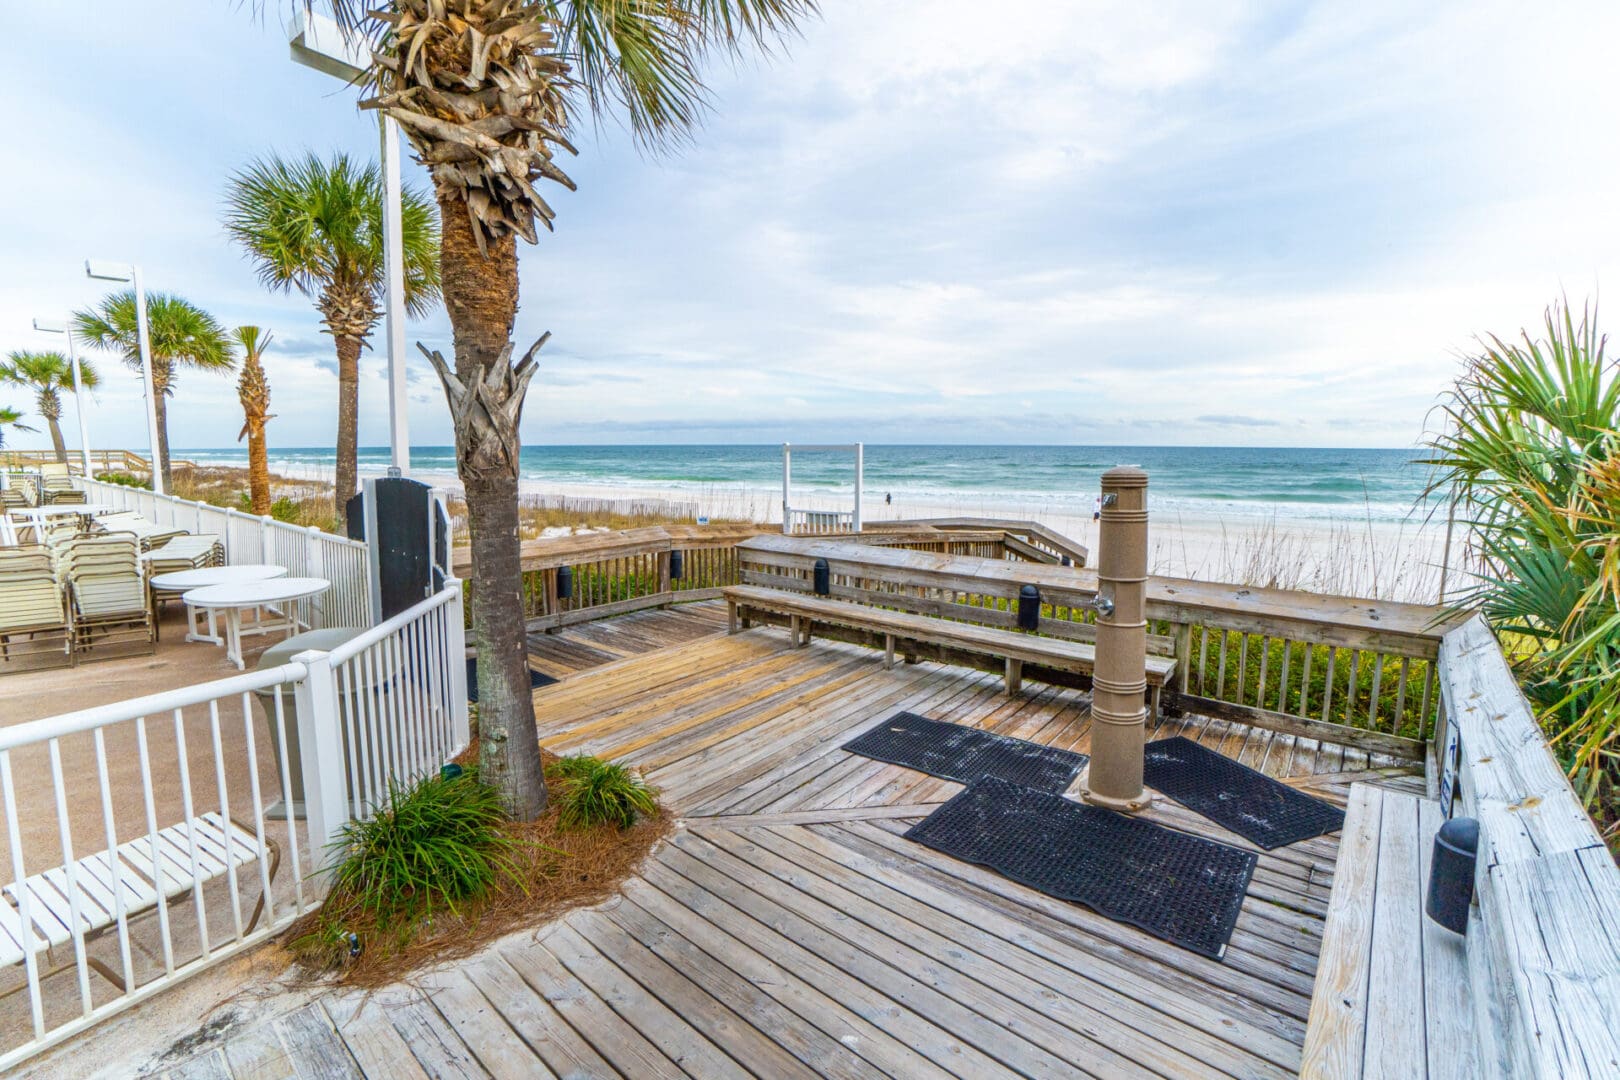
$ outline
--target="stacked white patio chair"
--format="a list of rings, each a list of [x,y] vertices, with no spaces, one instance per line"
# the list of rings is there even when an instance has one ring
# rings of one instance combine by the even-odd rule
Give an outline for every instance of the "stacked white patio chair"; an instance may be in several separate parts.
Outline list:
[[[46,504],[85,504],[87,500],[85,492],[73,485],[70,467],[65,463],[47,463],[40,466],[43,499]]]
[[[81,655],[92,650],[102,657],[115,650],[122,654],[156,651],[155,621],[148,601],[146,582],[138,559],[139,541],[131,534],[108,533],[82,536],[61,545],[59,556],[61,571],[68,584],[73,604],[72,613],[76,651]]]
[[[0,546],[0,671],[30,670],[56,664],[71,665],[75,658],[71,613],[52,551],[43,545]]]
[[[32,476],[12,472],[8,474],[6,486],[0,490],[0,502],[6,509],[34,507],[40,505],[38,486]]]
[[[131,510],[97,517],[94,523],[97,528],[108,533],[125,533],[133,535],[137,539],[141,551],[145,552],[164,545],[174,538],[186,536],[185,530],[154,524]]]

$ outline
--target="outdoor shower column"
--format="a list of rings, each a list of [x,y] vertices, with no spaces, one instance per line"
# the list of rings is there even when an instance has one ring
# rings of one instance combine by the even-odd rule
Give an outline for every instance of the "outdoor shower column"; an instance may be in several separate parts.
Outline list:
[[[1098,575],[1097,620],[1092,707],[1091,760],[1082,781],[1082,798],[1090,803],[1121,811],[1140,811],[1152,801],[1143,788],[1146,674],[1145,586],[1147,575],[1147,473],[1135,466],[1120,466],[1103,473]]]

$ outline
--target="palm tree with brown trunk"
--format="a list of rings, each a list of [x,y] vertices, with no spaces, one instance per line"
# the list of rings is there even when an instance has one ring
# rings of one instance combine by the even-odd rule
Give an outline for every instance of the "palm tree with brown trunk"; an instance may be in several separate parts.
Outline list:
[[[253,162],[232,177],[227,194],[225,229],[255,264],[260,281],[272,291],[296,290],[313,299],[336,346],[339,384],[335,481],[336,512],[342,517],[348,500],[358,489],[357,450],[359,358],[382,312],[385,277],[381,178],[376,164],[360,165],[341,153],[325,162],[312,153],[292,162],[273,155]],[[406,307],[413,317],[424,316],[439,298],[438,229],[431,204],[421,192],[406,188],[402,203],[402,245]]]
[[[554,213],[535,186],[544,180],[575,187],[553,159],[558,150],[574,153],[569,137],[578,119],[621,111],[641,144],[654,148],[678,142],[701,120],[707,95],[699,70],[706,53],[769,45],[816,9],[813,0],[393,0],[374,15],[357,0],[331,0],[340,26],[370,35],[375,62],[366,79],[373,94],[362,106],[382,110],[399,122],[432,176],[441,223],[440,270],[454,346],[454,363],[424,348],[444,384],[451,409],[472,544],[472,625],[478,652],[480,775],[501,790],[507,810],[518,818],[533,818],[546,799],[527,665],[517,524],[520,419],[541,338],[515,363],[512,337],[519,293],[516,240],[537,241],[536,223],[550,228]]]
[[[261,359],[273,339],[273,335],[257,326],[245,325],[236,328],[232,335],[243,351],[237,389],[244,417],[244,424],[238,437],[240,442],[245,436],[248,444],[248,464],[251,513],[262,516],[270,513],[272,502],[267,459],[266,425],[269,418],[270,390]]]
[[[68,459],[66,446],[59,423],[62,409],[61,392],[74,386],[73,367],[69,358],[58,352],[19,351],[11,352],[4,363],[0,363],[0,381],[34,390],[38,411],[47,423],[57,461],[65,464]],[[79,383],[83,389],[94,389],[99,383],[97,372],[87,360],[81,360]]]
[[[169,399],[173,394],[178,371],[182,368],[225,374],[235,367],[227,334],[219,322],[202,308],[175,294],[148,293],[146,298],[157,430],[165,490],[172,490],[167,416]],[[127,365],[139,374],[142,364],[133,291],[123,291],[106,296],[98,307],[75,313],[73,331],[92,347],[119,352]]]

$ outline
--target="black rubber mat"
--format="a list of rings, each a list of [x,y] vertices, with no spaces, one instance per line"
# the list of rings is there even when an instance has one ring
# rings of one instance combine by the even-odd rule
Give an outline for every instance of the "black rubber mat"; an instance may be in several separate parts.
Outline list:
[[[1269,850],[1342,829],[1345,813],[1329,803],[1306,794],[1181,736],[1150,742],[1145,747],[1144,784],[1197,813]]]
[[[1154,823],[991,778],[978,780],[905,833],[906,837],[955,858],[978,864],[1048,895],[1075,902],[1193,952],[1218,960],[1223,957],[1258,856],[1225,844],[1169,829]]]
[[[1088,760],[1086,755],[955,724],[939,721],[906,712],[900,712],[843,745],[843,750],[967,784],[988,775],[1041,791],[1060,793],[1068,788]]]
[[[477,703],[478,699],[476,658],[467,658],[466,663],[466,676],[468,700],[472,703]],[[529,672],[531,689],[553,684],[559,680],[530,668]]]

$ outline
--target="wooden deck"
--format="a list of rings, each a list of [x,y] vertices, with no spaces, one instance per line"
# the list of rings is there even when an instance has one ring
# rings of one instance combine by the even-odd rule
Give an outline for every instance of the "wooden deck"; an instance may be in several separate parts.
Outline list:
[[[994,675],[926,663],[884,671],[876,653],[828,641],[793,650],[784,631],[760,628],[731,637],[707,634],[648,653],[661,637],[698,634],[704,610],[675,611],[630,627],[598,623],[530,642],[537,666],[600,662],[586,651],[631,653],[536,692],[546,746],[559,751],[584,750],[639,762],[683,822],[615,901],[502,940],[480,954],[375,996],[338,992],[251,1028],[168,1072],[172,1077],[369,1076],[1289,1076],[1297,1074],[1339,844],[1332,835],[1262,854],[1225,961],[1217,963],[902,839],[902,832],[960,786],[840,751],[841,742],[899,708],[1083,751],[1090,743],[1087,695],[1038,685],[1009,700]],[[1361,751],[1196,717],[1164,720],[1151,737],[1182,734],[1342,803],[1353,779],[1421,792],[1411,767]],[[1176,804],[1160,801],[1148,816],[1178,828],[1249,846]]]

